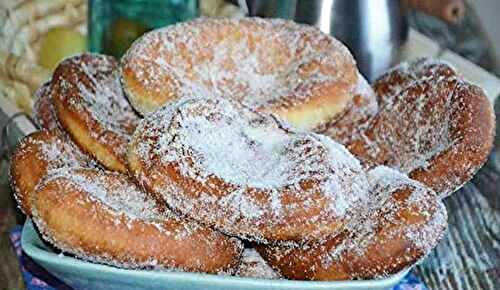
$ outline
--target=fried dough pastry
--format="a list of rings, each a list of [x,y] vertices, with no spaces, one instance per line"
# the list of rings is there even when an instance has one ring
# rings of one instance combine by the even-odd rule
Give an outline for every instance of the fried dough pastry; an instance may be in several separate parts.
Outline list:
[[[219,96],[240,102],[252,108],[275,113],[298,128],[311,129],[330,119],[343,110],[348,101],[352,100],[352,92],[357,83],[358,73],[354,59],[345,46],[337,40],[314,27],[278,19],[247,18],[235,19],[218,19],[203,18],[188,22],[174,25],[147,33],[133,44],[122,60],[122,76],[124,88],[133,106],[144,115],[164,105],[183,97],[186,91],[195,91],[202,87],[215,93]]]
[[[112,57],[101,55],[86,53],[66,59],[59,64],[53,75],[51,89],[52,100],[56,111],[59,122],[75,143],[85,152],[90,155],[106,168],[115,171],[126,172],[126,150],[129,139],[134,130],[139,118],[129,104],[122,90],[119,79],[120,75],[117,61]]]

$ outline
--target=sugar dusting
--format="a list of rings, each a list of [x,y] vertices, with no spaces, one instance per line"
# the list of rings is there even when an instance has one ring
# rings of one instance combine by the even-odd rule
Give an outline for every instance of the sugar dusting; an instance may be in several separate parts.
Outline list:
[[[49,174],[53,171],[62,168],[95,167],[95,163],[86,156],[81,153],[72,143],[66,142],[59,138],[54,138],[53,142],[38,141],[41,150],[38,152],[40,160],[44,160],[47,164],[47,171]]]
[[[412,176],[420,174],[419,180],[435,189],[441,196],[445,196],[457,189],[472,176],[484,161],[486,153],[481,153],[487,146],[488,140],[471,140],[473,134],[485,136],[490,124],[476,125],[472,116],[481,110],[486,111],[483,104],[472,104],[467,98],[476,97],[484,93],[463,80],[452,67],[443,62],[424,58],[410,63],[402,63],[379,78],[373,86],[377,96],[378,112],[354,124],[350,122],[342,123],[342,119],[333,125],[326,133],[349,148],[362,162],[368,168],[381,164],[393,167]],[[444,173],[439,164],[443,163],[443,157],[454,163],[453,168]],[[470,157],[474,151],[483,157]],[[443,175],[440,181],[436,179],[439,174]],[[484,158],[481,163],[474,159]],[[418,173],[428,171],[428,174]]]
[[[438,77],[442,80],[459,76],[456,69],[449,63],[440,59],[424,58],[420,58],[410,62],[403,62],[395,66],[386,72],[376,80],[373,86],[379,97],[379,101],[383,104],[392,102],[397,95],[407,88],[411,86],[416,82],[433,79]]]
[[[369,120],[375,116],[379,112],[379,107],[376,95],[374,91],[363,76],[359,73],[357,83],[353,93],[353,97],[347,105],[343,112],[337,115],[331,120],[320,125],[314,129],[315,132],[327,135],[336,141],[342,144],[349,144],[359,136],[360,136],[370,123]]]
[[[348,234],[341,243],[326,253],[323,258],[323,263],[326,268],[333,262],[346,257],[346,253],[363,257],[367,255],[366,251],[376,243],[384,243],[384,239],[396,238],[402,236],[412,244],[407,246],[413,250],[408,250],[408,255],[415,255],[409,253],[417,251],[420,258],[428,254],[442,237],[447,221],[446,210],[441,202],[433,203],[429,202],[433,197],[432,191],[423,185],[409,178],[404,174],[396,170],[384,166],[380,166],[368,171],[368,179],[370,183],[371,198],[367,200],[366,204],[348,224],[346,228]],[[425,218],[425,223],[409,224],[400,216],[400,212],[410,209],[417,215]],[[411,193],[404,202],[396,201],[393,195],[396,191],[403,189],[410,189]],[[385,228],[385,235],[381,240],[376,236],[380,234],[381,227]],[[402,253],[400,259],[404,260],[406,253]],[[386,273],[378,273],[381,275]]]
[[[49,80],[40,87],[38,88],[33,97],[34,101],[33,112],[33,118],[39,128],[42,128],[48,130],[61,130],[54,110],[52,102],[51,87],[51,81]]]
[[[186,23],[182,23],[148,33],[134,43],[122,60],[123,67],[133,71],[138,82],[146,89],[151,92],[181,96],[192,86],[203,86],[214,92],[217,96],[229,97],[253,108],[268,106],[288,107],[305,102],[314,95],[318,86],[343,82],[351,91],[355,84],[347,84],[355,71],[354,61],[348,50],[337,40],[313,27],[277,19],[244,18],[240,19],[207,19],[203,18]],[[131,99],[135,97],[132,87]],[[125,80],[124,86],[129,86]]]
[[[115,144],[113,150],[122,156],[126,151],[126,146],[139,118],[128,102],[121,87],[118,63],[111,57],[95,54],[86,53],[64,60],[60,65],[62,71],[54,81],[57,92],[53,93],[55,98],[66,100],[71,109],[79,114],[93,139],[103,144]]]
[[[390,86],[383,96],[379,96],[383,108],[379,116],[374,118],[380,118],[379,123],[399,124],[398,127],[392,126],[381,127],[374,132],[375,140],[371,141],[373,145],[393,148],[393,150],[384,150],[385,154],[393,154],[387,158],[391,162],[386,164],[399,168],[401,171],[409,173],[418,168],[427,168],[431,159],[446,150],[451,148],[459,140],[454,140],[451,131],[456,121],[453,117],[460,104],[455,101],[457,88],[461,83],[457,79],[452,68],[441,62],[423,59],[412,63],[403,63],[386,74],[388,78],[394,73],[400,74],[407,79],[394,86]],[[371,150],[371,155],[376,155],[375,150]],[[440,74],[443,70],[447,74]]]
[[[220,271],[232,271],[229,265],[213,261],[220,258],[224,259],[229,263],[233,263],[226,255],[234,254],[236,259],[242,247],[240,241],[224,236],[216,231],[204,228],[197,224],[181,218],[160,204],[147,193],[141,190],[129,177],[122,174],[104,171],[97,169],[85,169],[72,168],[64,170],[58,170],[54,172],[45,180],[44,185],[50,184],[59,186],[57,194],[63,196],[77,191],[81,194],[74,200],[60,199],[74,203],[92,203],[90,220],[86,221],[95,226],[97,232],[105,232],[105,241],[101,243],[92,238],[82,237],[90,233],[83,232],[76,234],[81,242],[77,242],[63,238],[59,239],[52,226],[45,215],[40,215],[37,208],[33,208],[33,219],[45,239],[63,251],[73,254],[85,260],[116,266],[122,268],[141,268],[174,271],[202,271],[219,263]],[[143,243],[137,248],[128,249],[122,242],[114,239],[134,239],[135,238],[152,239],[151,244]],[[196,247],[195,253],[187,253],[201,256],[186,259],[183,253],[177,251],[188,250],[191,246],[184,247],[179,244],[191,244]],[[159,250],[157,238],[172,244]],[[115,242],[123,247],[118,253],[113,246]],[[129,247],[137,247],[137,241],[132,241]]]
[[[236,276],[253,278],[268,279],[277,279],[281,278],[280,274],[273,270],[255,249],[251,248],[245,248],[242,255],[241,262],[235,274]]]
[[[92,116],[104,126],[121,135],[130,135],[130,127],[139,119],[133,111],[125,96],[121,87],[119,72],[117,68],[109,63],[98,63],[98,65],[81,62],[81,68],[84,73],[90,80],[90,86],[87,86],[82,83],[78,83],[77,86],[86,108],[91,112]],[[110,73],[102,79],[96,78],[102,73]]]
[[[103,174],[91,172],[93,174],[87,174],[90,172],[73,170],[76,168],[68,168],[68,170],[59,170],[52,173],[48,179],[49,181],[58,179],[62,186],[69,186],[68,191],[77,188],[85,193],[92,202],[97,202],[109,207],[111,213],[118,216],[123,215],[133,219],[139,219],[149,221],[160,221],[166,217],[162,214],[163,210],[159,208],[155,201],[133,183],[122,175],[117,173],[109,173]]]
[[[57,131],[40,131],[29,135],[22,139],[18,145],[12,159],[10,174],[11,185],[14,193],[14,196],[19,206],[25,214],[31,215],[31,197],[41,182],[50,174],[55,171],[76,167],[94,167],[97,165],[86,156],[81,153],[74,145],[65,138],[55,133]],[[29,170],[31,174],[26,174],[23,170]]]
[[[169,204],[189,214],[191,203],[209,205],[217,211],[207,218],[215,218],[220,214],[230,212],[229,220],[245,219],[263,223],[269,221],[258,221],[263,216],[269,214],[277,220],[283,219],[285,211],[294,211],[293,207],[306,208],[317,206],[316,199],[324,199],[325,203],[319,216],[343,217],[355,204],[366,197],[368,185],[365,174],[358,161],[341,145],[321,135],[293,131],[271,115],[259,113],[225,99],[211,98],[209,99],[185,99],[157,111],[145,118],[134,135],[134,140],[138,141],[137,148],[132,148],[147,168],[154,171],[169,164],[176,164],[182,175],[199,183],[214,186],[208,181],[214,177],[221,179],[231,189],[219,196],[211,192],[202,192],[196,200],[192,200],[167,186],[155,189],[163,194]],[[283,202],[283,196],[298,194],[298,203],[288,204]],[[251,191],[261,191],[268,195],[264,203],[252,196]],[[311,184],[309,188],[302,184]],[[310,222],[315,222],[312,216]]]
[[[422,259],[434,248],[441,239],[446,229],[447,221],[446,209],[441,201],[437,200],[432,190],[408,177],[399,171],[383,166],[379,166],[367,172],[370,185],[370,198],[365,201],[350,218],[341,234],[331,236],[325,239],[310,243],[299,244],[293,243],[281,245],[268,245],[258,248],[270,264],[281,271],[287,278],[304,279],[371,279],[394,274],[415,263]]]

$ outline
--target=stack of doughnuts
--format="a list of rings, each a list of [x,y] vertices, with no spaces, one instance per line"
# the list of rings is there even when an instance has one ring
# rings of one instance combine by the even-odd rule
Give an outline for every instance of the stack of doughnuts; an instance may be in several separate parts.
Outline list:
[[[494,119],[491,107],[482,90],[466,82],[447,64],[429,60],[400,65],[377,80],[372,87],[360,75],[348,50],[335,39],[313,28],[288,21],[244,18],[240,19],[200,19],[150,32],[135,42],[120,62],[108,56],[87,53],[69,58],[60,63],[53,75],[36,93],[35,118],[41,130],[24,138],[17,147],[11,162],[11,178],[14,194],[22,211],[31,218],[43,238],[57,249],[87,261],[134,269],[168,269],[273,279],[324,280],[371,279],[396,273],[418,262],[436,246],[446,231],[447,215],[442,199],[470,179],[485,161],[493,143]]]
[[[127,173],[128,169],[119,165],[125,160],[128,141],[139,118],[130,106],[121,89],[119,78],[118,62],[110,57],[93,54],[83,54],[65,60],[56,68],[53,78],[37,92],[38,98],[35,108],[35,117],[42,130],[26,136],[18,145],[11,161],[11,181],[15,196],[21,209],[32,219],[43,238],[61,251],[87,260],[125,268],[154,268],[213,273],[231,272],[239,265],[242,248],[242,243],[215,230],[181,218],[147,192],[141,189]]]

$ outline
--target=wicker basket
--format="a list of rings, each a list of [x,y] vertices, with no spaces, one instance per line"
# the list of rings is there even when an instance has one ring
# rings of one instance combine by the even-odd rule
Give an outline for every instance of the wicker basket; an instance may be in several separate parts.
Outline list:
[[[87,0],[0,0],[0,94],[15,104],[30,115],[33,101],[31,97],[34,91],[45,81],[50,77],[50,70],[38,65],[38,52],[44,35],[51,29],[55,27],[64,27],[74,29],[86,35]]]

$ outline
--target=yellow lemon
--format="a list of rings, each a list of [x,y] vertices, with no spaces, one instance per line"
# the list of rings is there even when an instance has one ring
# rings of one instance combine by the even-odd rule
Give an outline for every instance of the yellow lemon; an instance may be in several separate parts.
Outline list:
[[[87,49],[85,36],[78,32],[68,28],[59,27],[50,29],[44,37],[42,41],[39,53],[39,63],[46,68],[53,70],[61,60],[72,55],[86,51]]]

